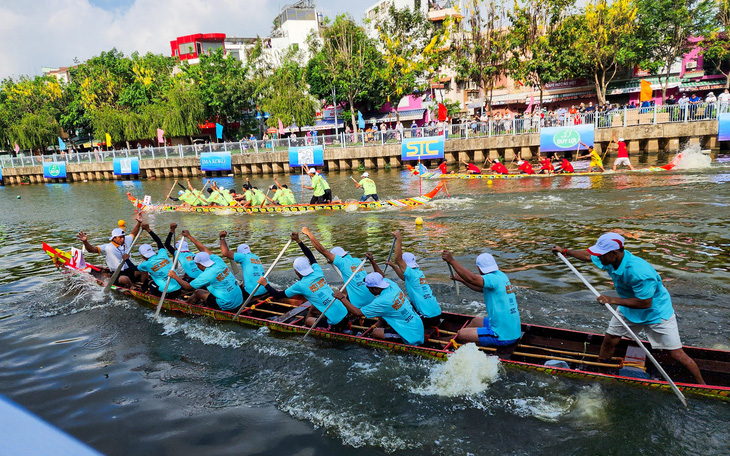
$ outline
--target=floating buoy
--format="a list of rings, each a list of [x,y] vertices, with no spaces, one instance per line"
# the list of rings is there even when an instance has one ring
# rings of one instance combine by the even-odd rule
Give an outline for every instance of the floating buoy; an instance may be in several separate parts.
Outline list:
[[[19,195],[15,198],[20,199],[21,199],[21,196]]]
[[[126,224],[127,223],[123,220],[121,218],[118,222],[118,226],[120,227],[124,227]]]
[[[491,179],[487,181],[488,186],[489,185],[492,185],[493,183],[493,182]]]
[[[415,220],[415,224],[418,225],[423,225],[423,219],[421,217],[417,217]]]

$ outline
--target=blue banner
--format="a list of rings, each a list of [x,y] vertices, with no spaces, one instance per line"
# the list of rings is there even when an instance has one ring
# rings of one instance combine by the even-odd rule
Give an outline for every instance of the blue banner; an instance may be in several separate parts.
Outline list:
[[[289,167],[300,167],[304,164],[311,166],[324,166],[323,153],[323,145],[316,145],[318,146],[298,147],[289,147]]]
[[[66,162],[43,162],[43,168],[44,178],[66,178]]]
[[[730,113],[723,113],[718,115],[718,141],[726,141],[730,140]]]
[[[413,138],[404,138],[402,142],[401,155],[401,160],[412,160],[425,159],[444,158],[444,148],[445,136],[431,136],[433,137]]]
[[[2,180],[2,167],[0,167],[0,183]]]
[[[584,146],[580,144],[581,142],[589,146],[594,146],[594,124],[588,124],[584,125],[573,125],[561,127],[552,127],[542,128],[540,132],[540,152],[559,152],[571,150],[588,150]]]
[[[217,123],[215,124],[216,132],[216,136],[218,139],[222,139],[223,133],[223,125]]]
[[[59,149],[62,150],[66,150],[66,146],[64,142],[61,137],[58,137]]]
[[[113,162],[113,175],[136,175],[140,174],[139,158],[135,157],[129,158],[115,158]]]
[[[212,152],[210,153],[203,153],[200,155],[201,165],[201,171],[231,171],[231,156],[230,152]]]

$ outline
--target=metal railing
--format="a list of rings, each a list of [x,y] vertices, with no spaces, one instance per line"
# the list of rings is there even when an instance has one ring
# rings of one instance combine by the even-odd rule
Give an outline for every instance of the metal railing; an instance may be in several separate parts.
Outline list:
[[[22,150],[17,156],[0,155],[0,168],[41,166],[44,161],[64,161],[69,164],[81,164],[110,162],[117,158],[137,157],[141,160],[167,158],[199,157],[202,152],[229,152],[233,155],[269,152],[285,152],[291,147],[319,145],[330,148],[380,146],[401,143],[403,139],[445,135],[447,140],[530,134],[539,133],[541,128],[588,124],[592,124],[598,129],[680,122],[716,120],[719,114],[730,112],[728,103],[703,103],[698,104],[670,105],[630,108],[626,107],[587,113],[563,114],[551,113],[547,115],[536,114],[513,118],[498,118],[485,121],[466,120],[461,122],[430,125],[424,127],[350,132],[345,131],[330,135],[309,135],[261,140],[153,147],[120,150],[72,152],[66,151],[43,155],[26,156]]]

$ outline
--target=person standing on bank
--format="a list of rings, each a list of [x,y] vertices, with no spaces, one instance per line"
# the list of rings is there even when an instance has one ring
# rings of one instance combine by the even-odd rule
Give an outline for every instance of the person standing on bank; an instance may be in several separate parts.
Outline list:
[[[658,350],[667,350],[671,357],[683,365],[693,376],[697,384],[705,384],[697,364],[683,351],[671,298],[656,270],[646,261],[632,254],[624,248],[624,238],[617,233],[609,232],[599,237],[595,245],[585,250],[574,250],[555,246],[551,249],[554,254],[561,253],[567,257],[572,257],[584,262],[590,262],[607,273],[613,280],[618,297],[598,296],[597,300],[601,305],[606,304],[618,305],[618,310],[628,322],[629,327],[637,334],[643,328],[653,349]],[[608,362],[621,338],[630,335],[614,316],[608,326],[599,355],[599,362]]]
[[[371,198],[375,201],[379,201],[375,182],[369,178],[369,172],[364,172],[361,177],[360,181],[355,183],[356,188],[363,188],[364,193],[360,201],[363,202],[367,201],[368,198]]]
[[[453,279],[458,280],[474,291],[483,292],[487,313],[487,317],[476,317],[464,328],[459,331],[457,337],[462,342],[474,342],[482,346],[493,347],[507,346],[516,343],[521,336],[521,322],[514,289],[508,277],[499,268],[493,256],[488,253],[482,253],[477,258],[475,262],[481,274],[471,272],[454,259],[452,252],[444,250],[441,258],[453,267],[455,273]]]

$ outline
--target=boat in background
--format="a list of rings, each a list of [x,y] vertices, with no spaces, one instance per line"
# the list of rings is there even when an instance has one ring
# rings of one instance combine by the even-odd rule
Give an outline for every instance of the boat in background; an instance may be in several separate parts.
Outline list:
[[[516,344],[501,348],[478,347],[487,354],[499,356],[503,365],[587,380],[611,380],[633,385],[671,391],[670,385],[664,381],[651,363],[647,363],[644,352],[632,341],[623,338],[616,348],[614,357],[606,363],[597,361],[604,335],[522,323],[522,335]],[[456,341],[457,332],[472,322],[473,316],[444,312],[437,326],[425,327],[425,342],[417,346],[369,337],[376,320],[360,318],[351,322],[349,332],[336,332],[321,328],[312,329],[311,334],[319,338],[414,354],[443,361],[460,346]],[[241,311],[238,317],[232,312],[187,303],[183,300],[166,299],[161,307],[171,313],[192,316],[203,316],[216,320],[267,328],[280,333],[305,334],[310,328],[303,324],[310,305],[299,299],[286,299],[275,301],[270,298],[254,303]],[[685,352],[694,359],[708,385],[694,384],[690,373],[667,353],[658,350],[653,353],[676,384],[685,393],[726,400],[730,398],[730,351],[684,346]],[[87,265],[70,254],[43,243],[43,249],[62,272],[92,277],[99,286],[104,286],[110,275],[107,269]],[[117,291],[134,298],[150,308],[155,308],[160,298],[136,289],[112,287]],[[644,341],[644,345],[651,350],[649,343]],[[77,264],[83,265],[85,269],[78,269]]]
[[[127,197],[137,211],[146,212],[167,212],[171,211],[197,213],[201,212],[225,214],[234,213],[267,213],[290,212],[305,212],[323,210],[336,210],[355,211],[363,209],[376,209],[386,207],[412,207],[424,205],[434,198],[437,193],[445,186],[440,182],[435,188],[423,195],[409,198],[361,202],[357,201],[339,202],[324,204],[271,205],[267,205],[256,207],[230,206],[189,206],[166,204],[155,205],[146,203],[142,200],[134,197],[131,193],[127,193]]]

